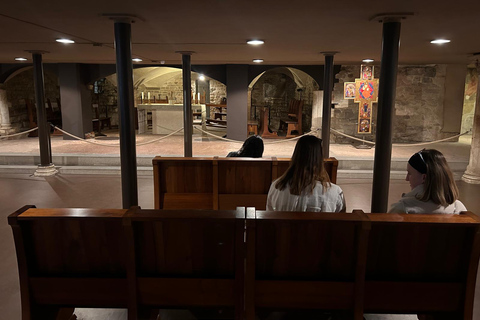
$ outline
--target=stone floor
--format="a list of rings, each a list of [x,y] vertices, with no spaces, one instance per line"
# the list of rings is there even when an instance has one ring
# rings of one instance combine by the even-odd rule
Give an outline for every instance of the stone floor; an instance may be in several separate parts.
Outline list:
[[[0,319],[21,319],[20,308],[20,296],[15,251],[12,234],[6,218],[12,212],[26,204],[33,204],[39,207],[76,207],[121,208],[121,189],[120,176],[110,175],[60,175],[44,178],[34,177],[28,174],[15,174],[1,173],[0,178],[0,288]],[[338,183],[345,192],[348,212],[354,209],[370,210],[371,192],[371,179],[351,179],[339,178]],[[52,140],[52,154],[64,153],[99,154],[118,154],[119,148],[90,145],[80,141],[64,140],[55,136]],[[217,155],[221,156],[240,147],[241,143],[225,142],[215,142],[210,139],[204,139],[199,135],[195,135],[193,145],[194,156]],[[137,155],[183,155],[183,141],[180,135],[156,143],[137,147]],[[443,152],[449,161],[468,161],[470,146],[469,137],[465,137],[458,142],[452,143],[444,142],[430,146]],[[25,154],[38,154],[38,138],[16,140],[0,140],[0,155],[12,153]],[[461,194],[461,199],[469,210],[480,213],[480,202],[478,198],[480,191],[480,185],[470,185],[460,181],[458,183]],[[78,319],[94,320],[113,319],[126,319],[125,310],[109,310],[77,309]],[[331,155],[339,159],[356,158],[373,158],[374,150],[356,149],[350,145],[335,145],[331,146]],[[151,176],[138,176],[139,205],[143,208],[153,208],[153,180]],[[275,141],[266,141],[265,156],[290,157],[294,146],[293,141],[269,144]],[[409,187],[407,182],[400,180],[390,180],[389,203],[396,201],[402,193],[408,191]],[[392,158],[405,159],[424,146],[393,147]],[[416,316],[400,315],[366,315],[367,320],[405,320],[416,319]],[[478,279],[474,319],[480,320],[480,287]],[[112,134],[103,139],[103,143],[118,144],[118,135]],[[155,139],[153,135],[139,135],[136,142],[143,142]],[[188,314],[178,313],[183,320],[189,318]],[[167,316],[161,319],[171,319]]]

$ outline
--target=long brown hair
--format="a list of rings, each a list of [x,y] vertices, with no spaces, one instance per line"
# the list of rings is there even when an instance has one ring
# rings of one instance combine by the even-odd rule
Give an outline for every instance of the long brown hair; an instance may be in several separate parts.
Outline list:
[[[432,201],[437,204],[441,205],[445,207],[455,202],[459,196],[459,192],[451,171],[443,154],[435,149],[425,149],[419,152],[423,159],[427,167],[427,171],[424,183],[424,192],[417,198],[422,201]]]
[[[316,186],[317,181],[321,182],[324,190],[331,186],[329,177],[324,168],[323,159],[322,140],[314,136],[308,135],[300,138],[297,143],[288,169],[279,179],[275,185],[275,189],[284,190],[288,184],[290,186],[290,194],[299,195],[306,189],[310,194]]]

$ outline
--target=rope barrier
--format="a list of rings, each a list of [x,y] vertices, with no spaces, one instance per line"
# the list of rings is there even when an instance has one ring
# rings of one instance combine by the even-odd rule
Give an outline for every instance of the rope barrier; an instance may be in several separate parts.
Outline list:
[[[293,141],[297,140],[302,137],[307,135],[311,135],[311,134],[316,132],[320,129],[317,129],[313,130],[300,136],[298,136],[293,138],[278,140],[279,141],[266,142],[264,139],[264,144],[268,145],[269,144],[283,143],[284,142]],[[239,143],[244,143],[244,141],[241,141],[224,138],[213,134],[198,128],[195,126],[194,125],[194,129],[198,130],[206,134],[214,137],[220,140],[223,140],[228,142]]]
[[[450,137],[442,139],[432,141],[428,142],[417,143],[407,144],[392,144],[392,146],[399,147],[421,146],[426,145],[433,144],[453,139],[462,136],[472,131],[470,130],[463,133]],[[361,142],[370,144],[375,145],[376,143],[371,141],[365,140],[360,139],[353,136],[348,135],[336,130],[331,128],[331,131],[337,134],[344,136],[353,140],[356,140]]]
[[[178,133],[178,132],[183,130],[183,127],[163,137],[158,138],[147,142],[141,143],[136,144],[136,146],[141,146],[145,145],[162,140],[167,138],[174,134]]]
[[[29,133],[38,129],[38,127],[36,127],[34,128],[29,130],[14,134],[2,136],[0,136],[0,139],[8,138],[21,135]]]
[[[50,125],[53,127],[58,130],[67,135],[83,142],[89,143],[91,144],[104,146],[113,147],[119,147],[119,144],[106,144],[93,141],[89,141],[89,140],[78,137],[53,125]],[[163,137],[158,138],[150,141],[136,144],[136,146],[142,146],[165,139],[178,132],[184,129],[183,128],[183,127]]]

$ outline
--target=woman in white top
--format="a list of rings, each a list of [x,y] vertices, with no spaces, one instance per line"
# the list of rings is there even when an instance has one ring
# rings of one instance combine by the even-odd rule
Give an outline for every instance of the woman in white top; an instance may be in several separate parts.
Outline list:
[[[389,213],[438,213],[457,214],[468,209],[458,200],[459,192],[451,171],[442,153],[434,149],[424,149],[414,155],[408,160],[406,181],[410,182],[411,191],[407,194],[403,194],[401,199],[390,208]]]
[[[346,212],[346,207],[342,189],[331,182],[324,168],[322,146],[322,140],[314,136],[304,136],[298,140],[288,169],[282,176],[271,184],[267,199],[267,210],[280,211],[305,211],[328,212]]]

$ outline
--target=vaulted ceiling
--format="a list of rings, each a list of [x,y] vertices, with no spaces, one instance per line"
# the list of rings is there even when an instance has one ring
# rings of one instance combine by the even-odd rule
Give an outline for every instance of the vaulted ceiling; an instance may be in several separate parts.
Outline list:
[[[0,9],[0,63],[14,63],[14,57],[30,57],[26,50],[40,50],[49,51],[44,56],[44,62],[115,63],[113,22],[101,14],[116,13],[129,14],[139,17],[132,27],[132,56],[142,58],[145,65],[163,61],[167,64],[181,64],[181,56],[176,51],[195,51],[191,64],[252,64],[252,59],[262,58],[265,64],[285,65],[294,64],[323,64],[322,51],[340,51],[335,57],[335,64],[359,64],[363,58],[372,58],[379,62],[381,53],[382,24],[369,19],[378,13],[411,12],[415,15],[402,21],[400,58],[400,64],[425,64],[448,63],[469,64],[473,59],[473,54],[480,52],[480,30],[477,25],[480,14],[480,0],[437,1],[427,0],[407,0],[337,1],[317,0],[313,1],[269,0],[190,0],[165,1],[139,0],[134,1],[92,0],[75,1],[67,0],[3,0]],[[430,39],[448,38],[452,42],[441,46],[430,44]],[[56,43],[55,39],[63,37],[71,38],[77,42],[71,45]],[[265,44],[260,46],[247,45],[246,40],[256,38],[265,40]]]

